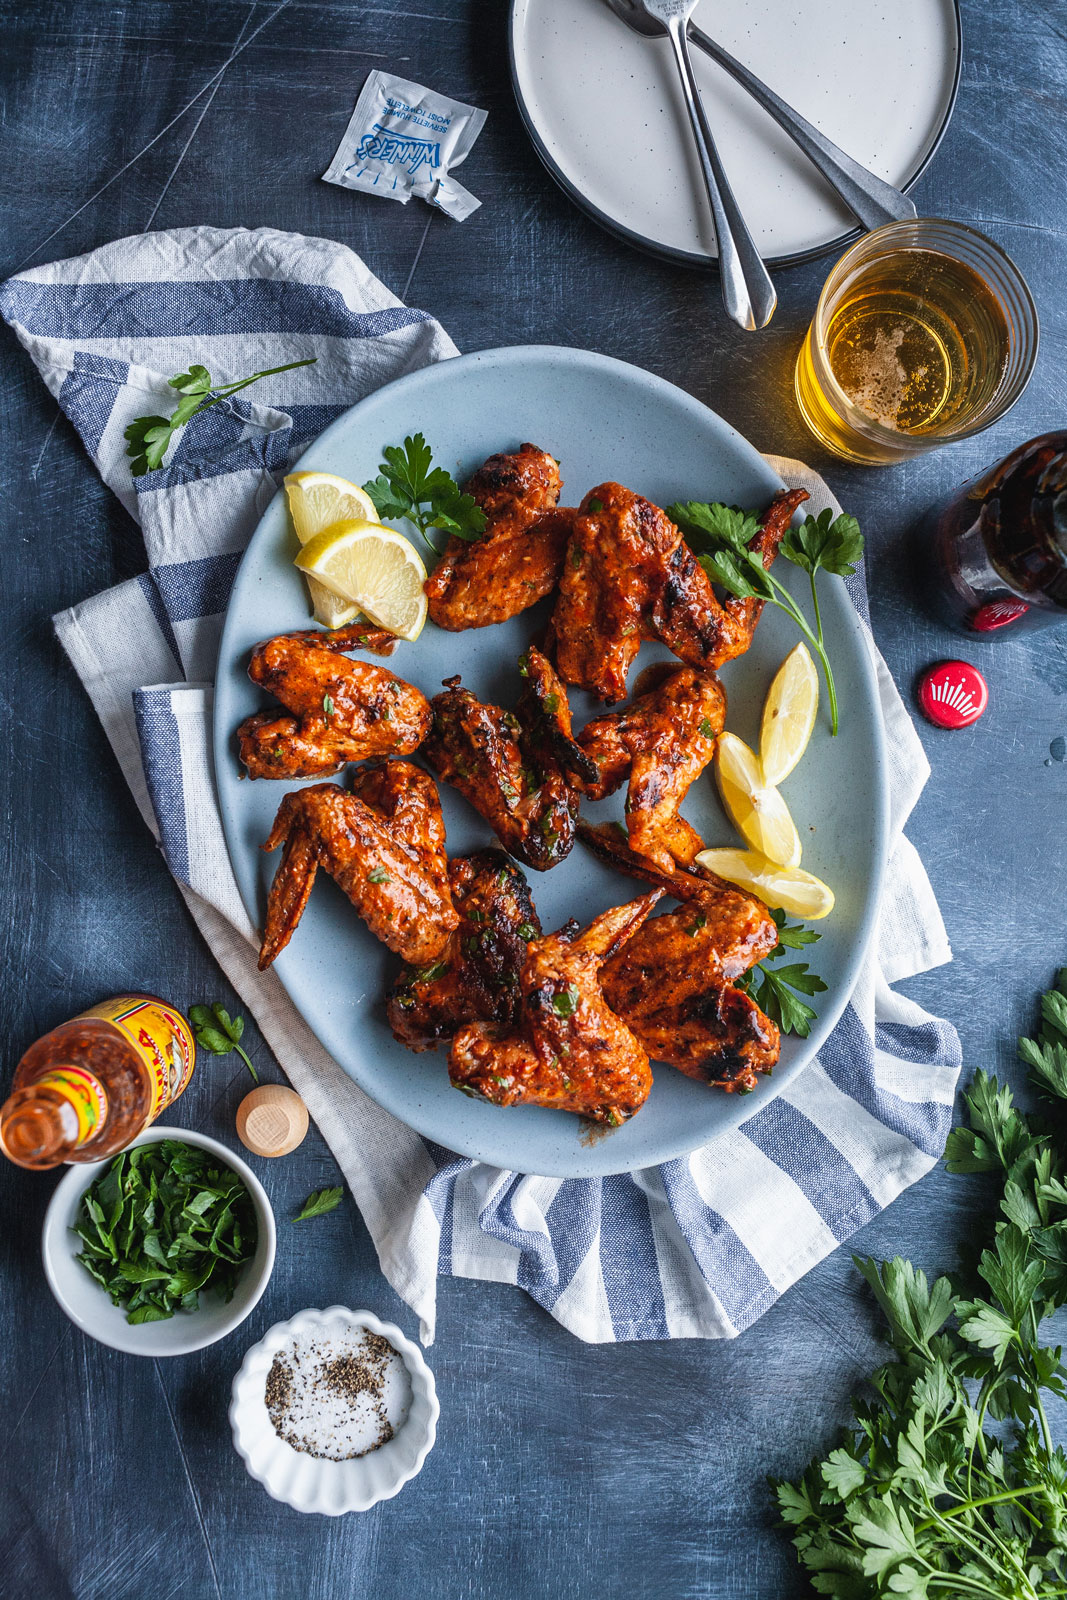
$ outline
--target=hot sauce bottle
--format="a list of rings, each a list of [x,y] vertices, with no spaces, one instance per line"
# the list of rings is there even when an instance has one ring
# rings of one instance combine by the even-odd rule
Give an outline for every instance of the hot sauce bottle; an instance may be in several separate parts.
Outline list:
[[[943,617],[953,626],[980,637],[991,638],[1067,621],[1067,432],[1059,430],[1024,443],[986,473],[966,484],[923,521],[921,538],[933,560],[936,601]]]
[[[102,1003],[50,1031],[27,1050],[16,1067],[12,1092],[0,1111],[0,1148],[9,1159],[26,1168],[47,1169],[65,1162],[93,1162],[119,1153],[181,1095],[188,1083],[195,1063],[195,1044],[190,1024],[180,1012],[154,996],[126,995]]]

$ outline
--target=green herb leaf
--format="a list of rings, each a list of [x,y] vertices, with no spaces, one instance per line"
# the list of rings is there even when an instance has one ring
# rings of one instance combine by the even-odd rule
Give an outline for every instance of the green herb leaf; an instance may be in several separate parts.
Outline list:
[[[557,1014],[565,1019],[571,1017],[576,1009],[580,999],[580,995],[576,986],[568,985],[565,989],[552,996],[552,1005]]]
[[[835,517],[829,509],[807,518],[801,527],[788,529],[780,545],[780,554],[809,575],[814,625],[810,624],[791,593],[764,568],[762,558],[749,548],[761,524],[754,513],[716,503],[689,502],[668,506],[668,514],[681,530],[709,577],[738,599],[759,599],[774,604],[790,615],[818,656],[827,685],[832,734],[837,734],[839,720],[836,687],[826,650],[815,577],[820,568],[841,578],[853,575],[862,556],[864,543],[856,518],[844,513]]]
[[[855,1261],[882,1308],[896,1359],[873,1373],[865,1397],[853,1401],[853,1423],[843,1442],[796,1484],[773,1484],[781,1515],[816,1592],[867,1600],[896,1595],[952,1600],[1049,1600],[1067,1593],[1067,1455],[1052,1443],[1045,1396],[1067,1396],[1067,1378],[1059,1348],[1040,1343],[1041,1321],[1067,1303],[1067,1170],[1063,1142],[1042,1119],[1022,1114],[996,1079],[979,1072],[964,1097],[969,1119],[949,1137],[949,1170],[988,1173],[1000,1195],[988,1245],[970,1271],[931,1282],[908,1261]],[[1020,1041],[1020,1055],[1061,1116],[1067,1096],[1057,1051],[1067,1040],[1067,991],[1062,974],[1043,1002],[1038,1036]]]
[[[844,577],[853,575],[862,557],[864,542],[857,520],[853,516],[843,513],[835,517],[828,507],[816,516],[808,515],[801,527],[788,529],[780,547],[780,554],[810,574],[814,574],[820,567],[833,574]]]
[[[196,1310],[202,1290],[217,1292],[225,1300],[231,1299],[242,1267],[256,1253],[257,1227],[253,1201],[236,1173],[200,1149],[169,1139],[125,1152],[113,1160],[84,1194],[72,1228],[85,1247],[77,1258],[117,1305],[124,1306],[131,1325],[167,1319],[179,1310]]]
[[[293,1221],[306,1220],[332,1211],[340,1204],[343,1194],[343,1185],[311,1192],[305,1201],[300,1211]]]
[[[368,874],[368,881],[373,884],[378,885],[382,885],[391,882],[391,876],[384,868],[378,867],[371,870]]]
[[[159,468],[175,435],[193,416],[262,378],[315,363],[318,359],[313,357],[257,372],[248,377],[221,385],[213,385],[209,371],[200,364],[193,364],[187,372],[172,377],[167,383],[183,396],[170,418],[155,415],[136,419],[124,429],[131,474],[135,479]]]
[[[472,497],[462,491],[446,470],[432,467],[432,452],[421,432],[405,438],[403,446],[385,446],[379,477],[363,485],[381,518],[388,520],[410,520],[432,550],[439,554],[440,549],[429,536],[428,529],[437,528],[468,541],[479,539],[486,526],[485,514]]]
[[[216,1002],[209,1007],[205,1005],[195,1005],[189,1008],[189,1017],[196,1041],[201,1047],[216,1055],[225,1056],[235,1049],[245,1063],[254,1081],[258,1084],[258,1075],[252,1061],[240,1044],[245,1025],[243,1017],[232,1018],[221,1003]]]
[[[798,994],[814,995],[825,991],[827,986],[819,977],[810,972],[806,963],[792,963],[772,969],[768,964],[777,961],[789,949],[799,948],[817,941],[822,936],[813,930],[788,923],[785,914],[778,909],[771,912],[778,930],[778,942],[761,963],[750,970],[738,983],[776,1024],[783,1033],[793,1032],[802,1037],[807,1037],[816,1012],[799,998]]]
[[[323,698],[322,705],[324,718],[327,724],[332,720],[334,713],[334,701],[330,695],[326,694]]]

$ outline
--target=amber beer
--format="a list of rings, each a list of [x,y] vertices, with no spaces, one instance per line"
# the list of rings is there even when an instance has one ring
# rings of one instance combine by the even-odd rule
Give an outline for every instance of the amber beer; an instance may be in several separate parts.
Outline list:
[[[827,448],[846,459],[867,464],[888,464],[978,431],[1004,414],[1026,385],[1037,349],[1037,319],[1026,285],[1012,263],[990,240],[957,224],[922,220],[892,224],[864,237],[840,261],[828,279],[797,363],[795,383],[798,405],[810,429]]]
[[[66,1162],[93,1162],[120,1152],[185,1091],[195,1064],[195,1045],[190,1024],[180,1012],[153,996],[134,994],[107,1001],[52,1030],[29,1048],[16,1067],[12,1092],[0,1111],[0,1148],[9,1159],[26,1168],[45,1169]]]

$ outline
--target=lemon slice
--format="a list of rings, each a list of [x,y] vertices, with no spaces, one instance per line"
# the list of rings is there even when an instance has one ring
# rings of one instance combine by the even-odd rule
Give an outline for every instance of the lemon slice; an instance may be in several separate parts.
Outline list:
[[[697,863],[718,876],[754,894],[769,906],[806,920],[820,920],[833,909],[835,899],[833,891],[821,880],[800,868],[779,866],[757,852],[727,848],[705,850],[695,857]]]
[[[314,536],[336,522],[356,518],[378,521],[376,509],[366,492],[347,480],[334,474],[312,471],[288,473],[284,481],[290,513],[299,542],[304,545]],[[334,629],[345,625],[359,615],[360,608],[350,602],[342,600],[314,578],[306,577],[315,618],[329,628]]]
[[[800,642],[786,658],[772,682],[763,707],[759,743],[759,762],[765,786],[777,786],[793,771],[807,747],[814,727],[819,699],[819,687],[817,671],[806,645]]]
[[[721,798],[728,815],[746,842],[755,850],[776,864],[795,868],[801,860],[801,842],[787,805],[777,789],[765,784],[760,764],[751,749],[736,735],[726,732],[719,736],[716,753],[715,774]]]
[[[295,558],[298,569],[315,578],[334,594],[361,609],[374,623],[411,642],[419,637],[427,615],[427,602],[423,587],[427,576],[422,560],[410,542],[397,532],[367,519],[359,518],[337,523],[311,538]]]

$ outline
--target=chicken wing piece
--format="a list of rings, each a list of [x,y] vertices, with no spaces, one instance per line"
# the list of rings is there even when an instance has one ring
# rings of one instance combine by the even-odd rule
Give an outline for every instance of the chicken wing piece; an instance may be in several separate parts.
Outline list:
[[[461,687],[459,676],[445,681],[445,691],[431,701],[435,723],[422,754],[441,777],[453,785],[487,819],[507,851],[537,871],[547,870],[565,858],[573,844],[578,797],[565,769],[591,771],[588,757],[570,737],[570,714],[564,687],[545,658],[531,646],[520,666],[527,680],[518,715],[479,701],[472,692]]]
[[[421,692],[386,668],[337,653],[355,646],[355,634],[346,628],[335,636],[307,632],[274,637],[255,647],[249,667],[249,678],[279,699],[290,715],[274,711],[259,712],[244,721],[238,730],[240,757],[251,778],[306,778],[332,775],[347,763],[373,756],[412,753],[427,735],[433,720],[429,704]],[[380,630],[363,629],[358,637],[376,637]]]
[[[456,1088],[497,1105],[540,1104],[567,1111],[616,1127],[638,1112],[650,1092],[652,1081],[647,1053],[627,1026],[609,1008],[599,986],[601,966],[637,932],[663,891],[659,890],[601,915],[580,934],[574,921],[553,935],[532,941],[520,976],[521,1012],[517,1029],[495,1022],[476,1022],[461,1029],[454,1039],[449,1059],[450,1079]]]
[[[780,1030],[734,982],[774,948],[779,932],[764,904],[703,870],[659,872],[630,848],[621,830],[611,824],[592,827],[583,823],[578,826],[582,840],[609,864],[658,885],[682,903],[679,910],[662,914],[646,922],[624,950],[607,961],[602,974],[603,992],[610,1006],[622,1017],[653,1060],[671,1064],[690,1077],[732,1091],[747,1091],[756,1086],[757,1074],[770,1071],[779,1058]]]
[[[658,663],[645,670],[635,686],[635,697],[624,710],[606,714],[584,726],[577,741],[596,764],[597,780],[584,788],[589,797],[599,801],[614,792],[629,777],[626,824],[632,849],[669,873],[677,860],[689,864],[704,845],[697,832],[676,813],[689,788],[712,759],[725,720],[726,696],[715,674],[694,668]]]
[[[677,528],[661,509],[617,483],[607,482],[590,491],[579,508],[563,571],[553,620],[557,664],[565,683],[583,686],[610,704],[625,697],[627,675],[643,639],[659,639],[687,664],[709,671],[747,650],[762,607],[761,602],[717,598],[711,582]],[[797,505],[808,497],[803,490],[776,495],[752,544],[769,568]]]
[[[459,920],[451,903],[441,805],[432,779],[413,764],[397,760],[362,768],[356,775],[352,794],[329,782],[286,794],[263,850],[271,851],[284,842],[285,848],[269,894],[266,924],[259,960],[260,970],[266,970],[289,941],[307,903],[319,865],[334,878],[377,938],[406,960],[422,966],[440,956]]]
[[[575,510],[557,507],[561,486],[558,463],[547,453],[526,442],[518,451],[491,456],[465,486],[486,514],[486,528],[480,539],[468,541],[453,535],[425,587],[431,620],[448,631],[461,631],[507,620],[549,594],[557,583],[573,525]]]
[[[520,997],[519,978],[530,940],[540,936],[541,928],[523,872],[501,852],[489,849],[449,863],[449,886],[459,923],[442,954],[427,967],[406,967],[387,996],[387,1015],[395,1037],[414,1051],[433,1049],[440,1040],[450,1040],[461,1027],[476,1020],[492,1021],[511,1029],[517,1023]]]

